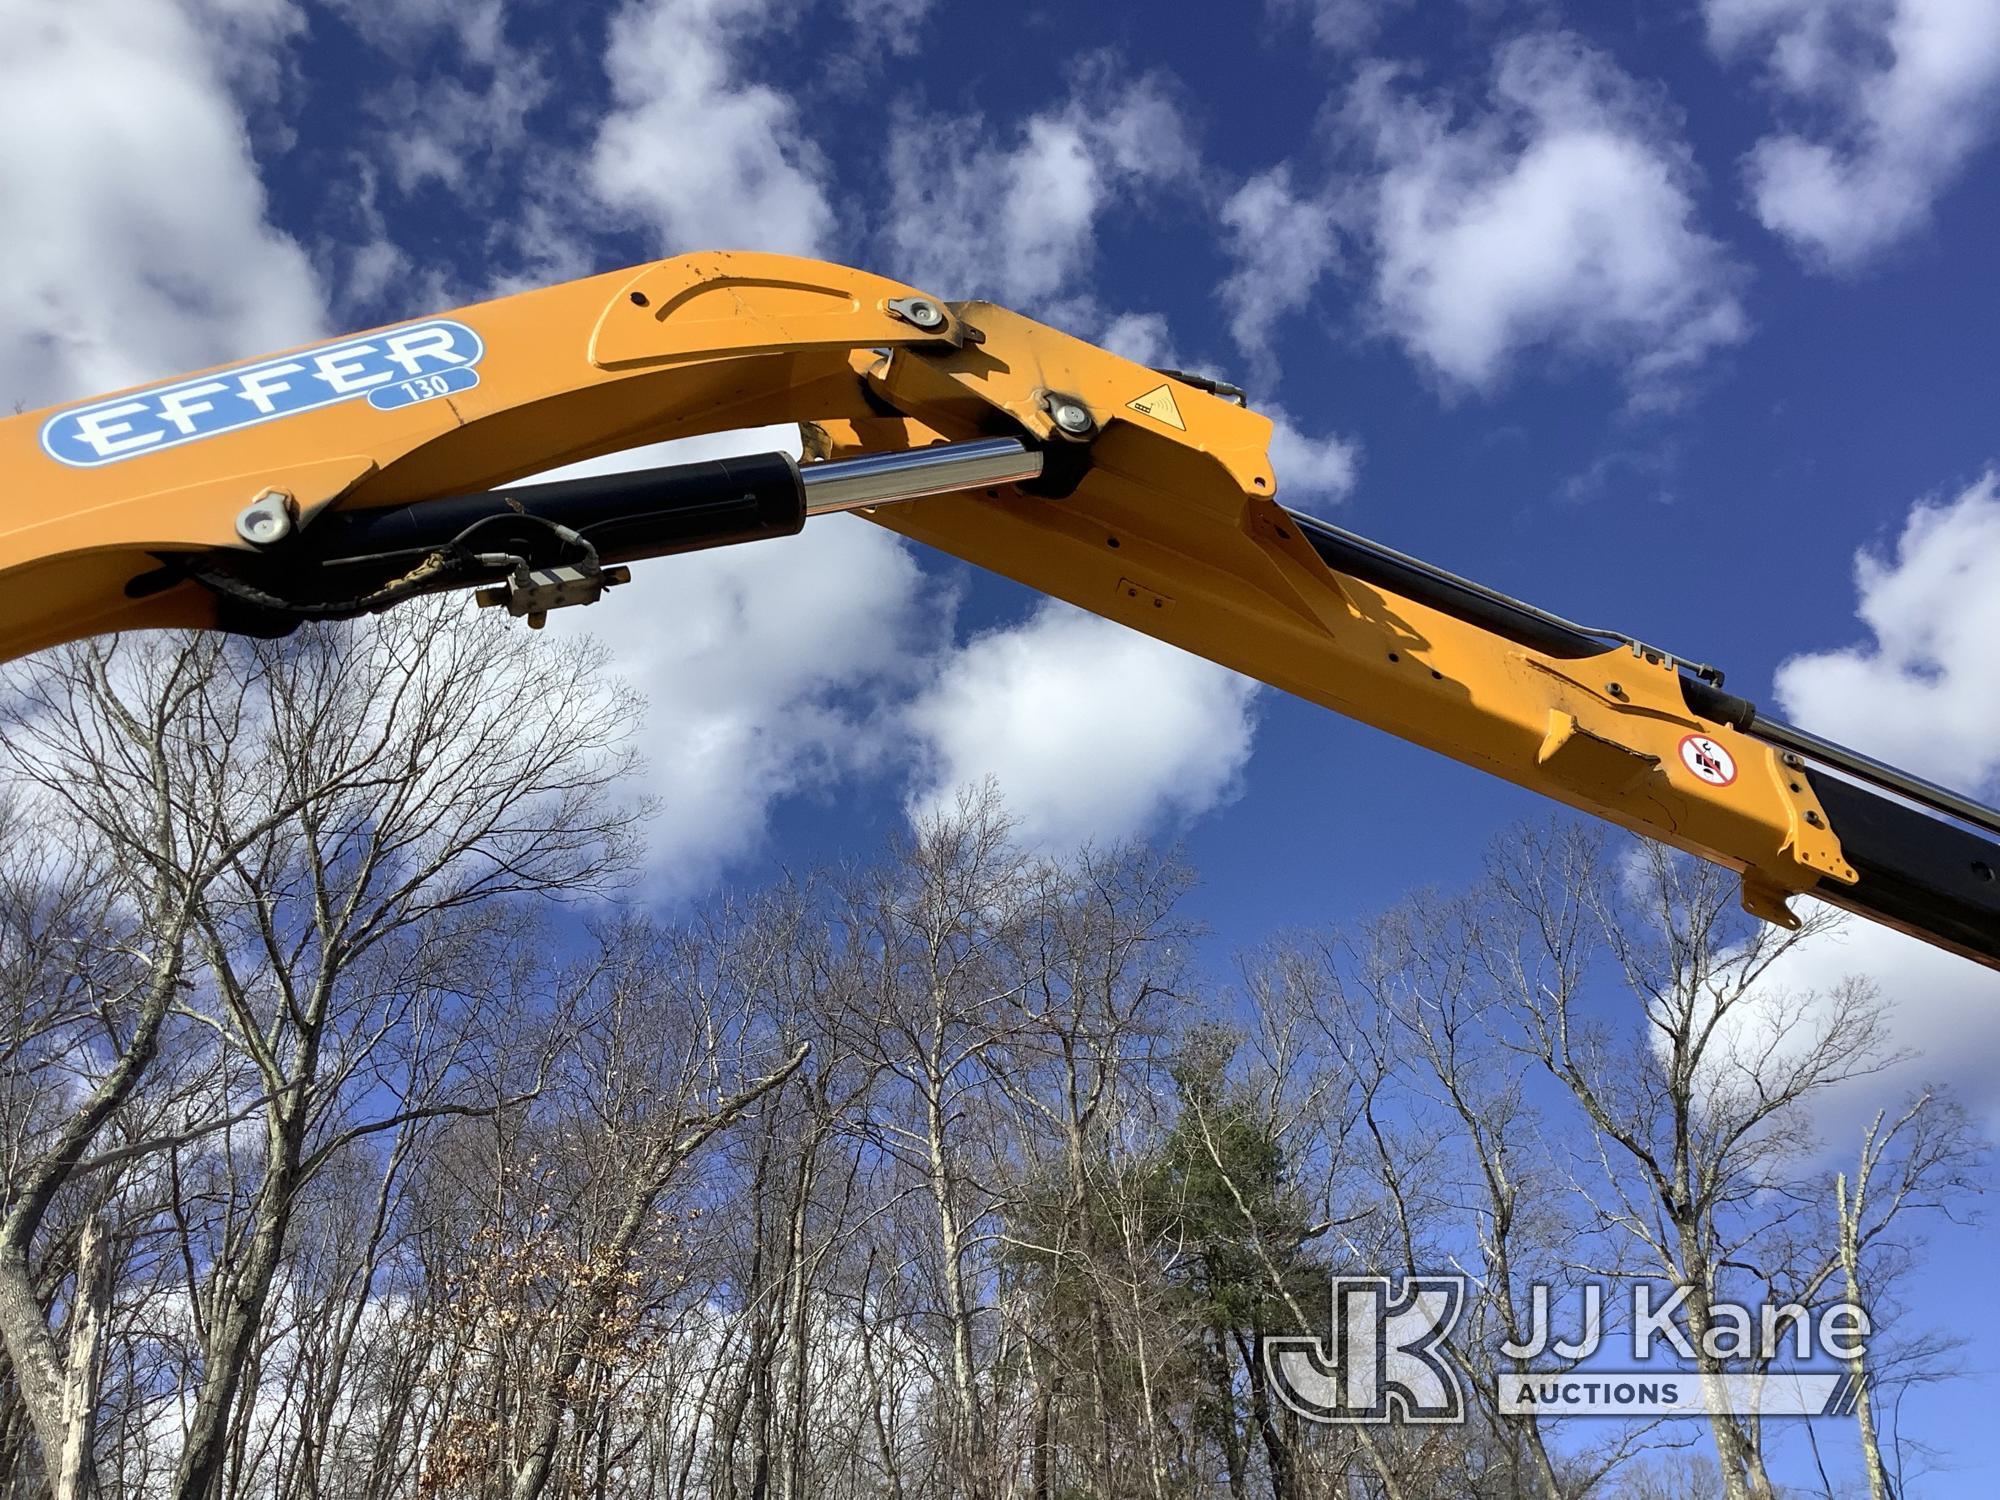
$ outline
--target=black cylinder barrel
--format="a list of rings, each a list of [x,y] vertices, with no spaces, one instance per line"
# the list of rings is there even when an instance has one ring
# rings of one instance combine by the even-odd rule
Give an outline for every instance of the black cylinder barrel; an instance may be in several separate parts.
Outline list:
[[[476,552],[539,551],[547,547],[546,521],[566,526],[588,538],[606,564],[798,533],[806,520],[805,493],[796,464],[784,454],[767,454],[526,485],[387,508],[336,512],[315,523],[304,535],[314,552],[325,558],[353,558],[441,546],[472,529],[464,544]]]

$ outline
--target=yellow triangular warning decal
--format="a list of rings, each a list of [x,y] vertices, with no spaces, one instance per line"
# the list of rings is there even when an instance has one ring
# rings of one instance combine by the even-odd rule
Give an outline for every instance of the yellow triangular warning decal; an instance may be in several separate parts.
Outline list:
[[[1126,404],[1129,408],[1182,432],[1187,429],[1169,385],[1163,384]]]

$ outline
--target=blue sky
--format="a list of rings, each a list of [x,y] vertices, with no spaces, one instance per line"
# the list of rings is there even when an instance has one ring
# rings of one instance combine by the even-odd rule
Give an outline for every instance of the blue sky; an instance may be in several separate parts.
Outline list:
[[[1235,377],[1278,416],[1281,498],[1552,608],[1728,667],[1731,686],[1812,727],[1976,792],[2000,790],[2000,708],[1989,657],[2000,627],[1995,350],[2000,347],[2000,9],[1990,0],[1272,0],[1268,5],[951,5],[942,0],[637,0],[624,6],[525,0],[10,0],[0,11],[0,218],[10,229],[0,300],[0,399],[30,407],[680,250],[742,246],[814,253],[913,280],[941,297],[991,296],[1135,356]],[[1414,885],[1470,878],[1486,841],[1541,806],[1524,793],[1072,614],[842,518],[796,542],[685,563],[564,627],[597,631],[652,697],[653,788],[666,798],[650,889],[661,901],[868,849],[926,801],[992,771],[1031,833],[1054,842],[1137,833],[1182,841],[1205,878],[1196,900],[1222,954],[1279,926],[1353,918]],[[1869,971],[1897,995],[1915,1076],[1952,1080],[1991,1118],[2000,1096],[2000,984],[1891,936],[1860,932],[1800,960],[1800,984]],[[1935,1432],[1958,1430],[2000,1384],[1990,1373],[1929,1395]],[[1990,1493],[2000,1465],[1962,1435],[1941,1493]],[[1979,1236],[1941,1236],[1939,1270],[1979,1266]]]

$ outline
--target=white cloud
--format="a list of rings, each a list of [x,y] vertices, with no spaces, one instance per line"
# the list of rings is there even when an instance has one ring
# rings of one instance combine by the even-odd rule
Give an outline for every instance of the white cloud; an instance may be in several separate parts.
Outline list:
[[[587,609],[558,611],[548,627],[594,634],[611,648],[614,666],[648,698],[646,789],[660,800],[660,816],[649,826],[649,868],[656,891],[677,897],[697,893],[736,860],[760,848],[773,807],[784,797],[823,790],[839,777],[894,762],[883,750],[899,711],[946,641],[948,603],[924,579],[911,549],[892,534],[855,517],[818,519],[800,536],[634,564],[635,580]],[[796,428],[775,427],[656,445],[536,476],[545,480],[748,453],[799,451]]]
[[[1165,316],[1157,312],[1139,313],[1129,312],[1115,317],[1096,335],[1095,342],[1111,352],[1139,364],[1154,368],[1183,368]]]
[[[1299,430],[1282,407],[1266,404],[1259,408],[1274,421],[1269,453],[1278,485],[1277,498],[1289,507],[1312,512],[1345,498],[1354,486],[1360,462],[1360,444],[1331,434],[1314,437]]]
[[[298,0],[181,0],[181,9],[188,14],[204,42],[204,50],[237,93],[266,105],[278,102],[291,58],[285,45],[303,36],[308,27],[307,15]]]
[[[612,95],[578,146],[549,140],[574,92],[561,86],[562,47],[544,38],[510,36],[504,0],[457,6],[450,0],[339,0],[338,9],[363,37],[398,64],[390,81],[367,97],[367,110],[377,123],[356,176],[377,171],[404,198],[450,196],[473,225],[466,262],[412,264],[358,205],[350,216],[361,243],[326,252],[336,264],[352,258],[348,290],[360,317],[383,312],[364,300],[387,268],[403,266],[402,279],[463,280],[456,300],[505,295],[602,269],[606,230],[642,230],[644,255],[661,257],[707,249],[748,249],[823,255],[834,229],[827,158],[802,125],[795,99],[751,75],[756,61],[797,17],[775,0],[629,0],[610,19],[602,60]]]
[[[399,77],[370,98],[369,110],[382,122],[376,138],[399,192],[409,195],[435,183],[472,202],[491,202],[519,182],[515,173],[493,169],[496,163],[516,156],[529,144],[528,117],[549,98],[552,84],[539,59],[531,53],[504,47],[495,54],[488,77],[477,82],[461,77]]]
[[[1804,727],[1942,782],[1975,792],[2000,778],[2000,694],[1994,691],[1995,648],[2000,641],[2000,474],[1990,471],[1951,500],[1920,503],[1911,510],[1891,557],[1863,551],[1856,559],[1859,617],[1873,635],[1872,641],[1843,649],[1793,656],[1778,668],[1775,690],[1788,715]]]
[[[1334,212],[1328,203],[1294,193],[1288,166],[1281,165],[1251,179],[1225,202],[1221,216],[1227,231],[1225,242],[1236,268],[1221,287],[1236,345],[1267,363],[1273,330],[1279,321],[1303,309],[1320,277],[1335,264],[1338,248]]]
[[[916,54],[922,42],[924,26],[935,0],[844,0],[842,11],[860,34],[860,46],[895,56],[906,57]]]
[[[946,662],[935,681],[909,708],[908,721],[926,752],[921,779],[911,805],[913,814],[946,806],[959,789],[993,776],[1028,842],[1059,846],[1140,834],[1164,818],[1197,816],[1231,797],[1251,747],[1255,685],[1236,674],[1119,625],[1051,600],[1042,603],[1024,623],[976,637]]]
[[[1716,349],[1743,338],[1747,322],[1732,289],[1738,275],[1722,245],[1698,228],[1689,157],[1655,101],[1602,54],[1567,34],[1517,38],[1498,53],[1488,109],[1460,125],[1448,104],[1408,98],[1393,70],[1373,68],[1357,88],[1347,117],[1381,162],[1381,173],[1364,187],[1377,262],[1375,290],[1379,319],[1415,356],[1454,383],[1491,388],[1524,350],[1537,349],[1619,363],[1642,402],[1670,396],[1674,382]]]
[[[1358,50],[1373,41],[1386,15],[1390,10],[1407,6],[1411,0],[1270,0],[1270,9],[1279,16],[1307,15],[1314,41],[1332,50],[1343,52]]]
[[[2000,781],[2000,698],[1991,691],[1994,642],[2000,639],[2000,477],[1990,472],[1955,496],[1914,506],[1890,556],[1864,551],[1857,556],[1858,615],[1873,635],[1868,643],[1840,650],[1794,656],[1778,668],[1775,692],[1788,717],[1805,727],[1933,779],[1974,792]],[[1828,994],[1850,974],[1872,979],[1890,1006],[1890,1043],[1914,1054],[1886,1075],[1843,1086],[1815,1109],[1815,1116],[1833,1146],[1847,1151],[1872,1114],[1925,1082],[1949,1083],[1995,1127],[2000,1119],[2000,974],[1875,924],[1856,920],[1836,934],[1810,939],[1788,958],[1774,980],[1795,991]]]
[[[586,166],[587,182],[601,200],[659,235],[662,256],[706,249],[755,249],[811,255],[823,252],[833,224],[822,153],[802,129],[794,102],[781,92],[740,76],[750,42],[782,23],[790,13],[772,0],[638,0],[613,19],[605,57],[615,107],[602,121]]]
[[[1745,161],[1745,175],[1760,220],[1809,261],[1836,270],[1853,270],[1923,226],[1936,199],[2000,130],[2000,6],[1983,0],[1705,0],[1710,44],[1725,58],[1761,50],[1772,85],[1819,128],[1779,131],[1759,141]]]
[[[331,0],[333,10],[381,56],[380,84],[361,96],[366,129],[349,153],[349,170],[323,188],[339,209],[325,220],[339,232],[316,245],[316,256],[335,287],[341,321],[356,324],[384,321],[568,279],[602,267],[589,236],[605,217],[601,206],[591,203],[578,150],[550,145],[546,126],[559,119],[570,94],[558,93],[550,41],[509,37],[507,0]],[[448,203],[457,214],[460,233],[402,245],[390,232],[382,200],[406,200],[428,216]]]
[[[660,895],[692,896],[763,843],[773,809],[785,798],[824,792],[841,778],[911,766],[911,814],[942,806],[961,787],[994,776],[1029,840],[1055,845],[1141,833],[1165,818],[1196,816],[1232,796],[1252,742],[1254,683],[1222,668],[1050,599],[1022,623],[951,644],[951,596],[925,578],[907,543],[854,517],[815,520],[801,537],[635,564],[635,580],[592,607],[552,614],[549,629],[589,632],[611,647],[614,667],[648,698],[645,789],[662,803],[650,830],[649,877]],[[743,453],[798,450],[795,429],[776,427],[654,445],[534,476],[544,481]]]
[[[893,128],[888,152],[892,199],[886,238],[892,273],[949,298],[985,297],[1031,311],[1060,296],[1085,297],[1096,250],[1096,230],[1101,216],[1142,189],[1191,173],[1195,159],[1176,107],[1155,82],[1144,79],[1098,93],[1081,92],[1061,108],[1033,115],[1005,145],[978,114],[947,119],[907,115]]]
[[[287,8],[241,1],[196,18],[170,0],[68,0],[62,5],[0,6],[0,220],[8,229],[5,275],[0,277],[0,411],[17,400],[32,405],[70,398],[309,340],[324,330],[321,294],[302,248],[271,224],[242,114],[230,96],[228,79],[260,73],[260,47],[278,46],[292,29]]]
[[[561,87],[561,45],[542,38],[510,36],[504,0],[457,6],[450,0],[339,0],[338,9],[359,34],[398,65],[365,103],[375,126],[353,177],[364,186],[347,218],[351,242],[323,249],[323,258],[342,268],[356,319],[416,311],[369,301],[388,282],[456,285],[453,300],[501,296],[602,269],[604,232],[637,228],[648,257],[731,248],[823,255],[833,234],[829,163],[803,127],[794,98],[751,75],[756,60],[796,17],[776,0],[630,0],[611,17],[602,58],[611,94],[580,145],[550,140],[573,91]],[[448,195],[475,228],[454,243],[467,247],[464,262],[433,257],[421,263],[387,237],[371,201],[375,175],[392,195],[424,200]]]
[[[407,58],[412,50],[447,35],[461,60],[490,67],[503,59],[509,49],[505,36],[507,0],[324,0],[330,7],[372,44],[397,57]],[[268,4],[274,0],[237,0],[237,3]]]
[[[1731,1013],[1715,1043],[1715,1056],[1765,1060],[1765,1068],[1793,1067],[1832,1021],[1842,983],[1857,978],[1871,982],[1888,1021],[1881,1057],[1896,1057],[1883,1069],[1829,1087],[1811,1100],[1811,1114],[1827,1154],[1839,1158],[1858,1150],[1860,1134],[1878,1110],[1892,1110],[1913,1091],[1928,1085],[1947,1085],[1990,1126],[2000,1126],[2000,973],[1877,924],[1854,917],[1832,931],[1804,939],[1765,976],[1762,986]],[[1804,898],[1797,902],[1802,914],[1818,905]]]

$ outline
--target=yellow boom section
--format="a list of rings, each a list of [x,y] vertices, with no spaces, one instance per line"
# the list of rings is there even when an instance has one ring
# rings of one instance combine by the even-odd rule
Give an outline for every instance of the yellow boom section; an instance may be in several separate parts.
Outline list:
[[[805,423],[812,457],[836,458],[1008,435],[1045,447],[1055,483],[955,493],[862,513],[915,539],[1541,793],[1739,870],[1751,910],[1783,922],[1785,896],[1857,880],[1812,785],[1769,744],[1691,712],[1675,664],[1613,645],[1597,655],[1551,655],[1332,568],[1278,501],[1266,419],[1223,398],[986,303],[944,304],[911,287],[833,264],[749,253],[692,255],[470,306],[446,316],[0,423],[0,657],[104,630],[217,624],[217,597],[197,582],[160,577],[163,557],[254,552],[238,521],[261,498],[307,535],[323,516],[482,491],[554,465],[670,438],[778,422]]]

